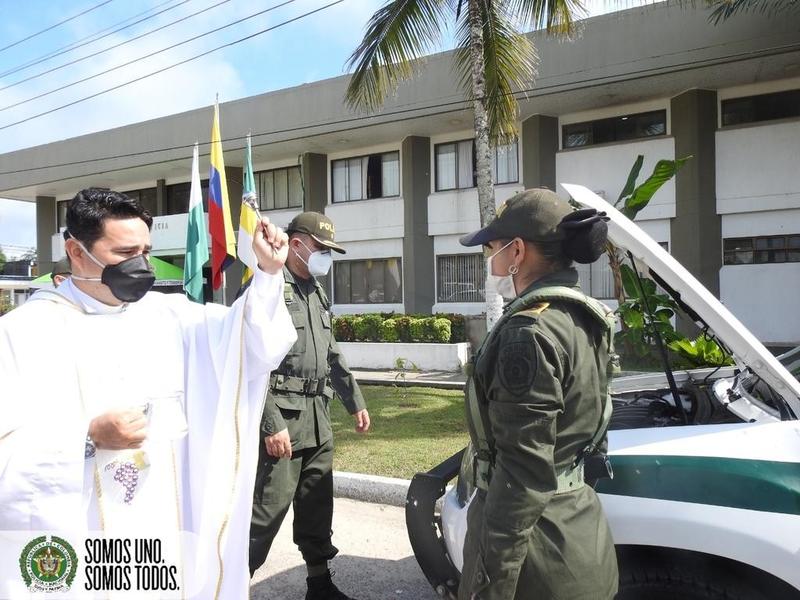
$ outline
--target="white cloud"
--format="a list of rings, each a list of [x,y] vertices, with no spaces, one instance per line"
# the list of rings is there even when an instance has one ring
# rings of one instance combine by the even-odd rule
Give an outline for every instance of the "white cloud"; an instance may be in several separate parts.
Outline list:
[[[220,51],[81,103],[0,131],[0,153],[158,117],[213,104],[215,93],[219,92],[222,102],[246,95],[246,88],[238,74],[236,64],[229,57],[233,51]],[[230,21],[244,14],[251,14],[254,10],[226,10],[222,6],[198,17],[94,58],[0,93],[0,107],[7,106],[129,61]],[[141,61],[43,98],[0,112],[0,127],[148,74],[257,30],[283,16],[270,14]],[[8,77],[1,82],[2,86],[61,62],[110,46],[127,39],[117,34],[60,59]],[[162,21],[172,21],[177,15],[168,13]]]

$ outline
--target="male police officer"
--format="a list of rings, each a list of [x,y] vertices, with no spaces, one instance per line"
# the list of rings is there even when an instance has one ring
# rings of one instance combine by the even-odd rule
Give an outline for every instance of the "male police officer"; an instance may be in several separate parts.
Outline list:
[[[294,509],[293,538],[305,560],[308,572],[306,599],[345,600],[349,599],[332,584],[328,563],[339,551],[332,543],[333,484],[332,469],[333,442],[329,406],[335,391],[356,421],[356,431],[362,433],[368,430],[370,421],[361,392],[346,364],[332,333],[328,299],[316,278],[327,274],[332,264],[331,250],[345,252],[334,240],[334,225],[325,215],[314,212],[304,212],[293,219],[287,228],[290,250],[284,271],[285,283],[284,299],[298,333],[297,341],[278,369],[273,372],[262,422],[262,433],[264,437],[256,480],[250,538],[250,566],[251,574],[264,563],[272,543],[291,503]]]

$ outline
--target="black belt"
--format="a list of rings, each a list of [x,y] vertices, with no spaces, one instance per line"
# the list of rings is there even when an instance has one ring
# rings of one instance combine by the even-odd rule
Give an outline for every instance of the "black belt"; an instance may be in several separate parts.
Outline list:
[[[273,374],[270,379],[270,390],[278,392],[284,392],[300,394],[308,396],[316,396],[323,395],[332,398],[333,391],[330,385],[330,380],[328,377],[320,378],[305,378],[280,374]]]

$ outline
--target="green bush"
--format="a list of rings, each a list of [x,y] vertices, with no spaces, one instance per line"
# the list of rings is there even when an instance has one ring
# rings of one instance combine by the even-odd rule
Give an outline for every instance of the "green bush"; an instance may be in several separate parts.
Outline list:
[[[363,316],[354,316],[352,321],[353,335],[353,341],[366,341],[365,337],[366,333],[366,325],[363,320]]]
[[[384,321],[381,325],[381,334],[380,341],[387,342],[398,342],[400,338],[399,337],[398,329],[396,320],[391,318]]]
[[[466,342],[466,320],[464,315],[456,314],[447,314],[443,313],[441,314],[436,314],[437,318],[442,318],[447,319],[450,323],[451,336],[449,340],[450,343]]]
[[[446,318],[435,318],[432,323],[433,335],[433,341],[440,343],[448,343],[451,338],[451,321]]]
[[[353,327],[356,336],[359,341],[376,342],[380,340],[382,317],[378,314],[365,314],[355,319]]]
[[[353,329],[353,323],[354,317],[351,315],[341,315],[333,318],[332,324],[335,340],[342,342],[350,342],[355,341],[355,335]]]
[[[408,316],[399,316],[394,318],[399,339],[400,342],[406,343],[411,342],[411,324],[412,318]]]
[[[362,341],[367,342],[379,342],[454,343],[466,341],[464,316],[455,314],[417,315],[407,315],[392,313],[371,313],[359,315],[341,315],[333,318],[333,331],[337,341],[344,342]]]
[[[428,341],[425,339],[426,335],[426,326],[425,319],[415,318],[411,319],[409,328],[410,332],[410,337],[412,342],[421,342]]]

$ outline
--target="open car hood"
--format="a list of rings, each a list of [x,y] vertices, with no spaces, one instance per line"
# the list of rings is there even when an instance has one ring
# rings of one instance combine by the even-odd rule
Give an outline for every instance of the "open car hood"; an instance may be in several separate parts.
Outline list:
[[[606,213],[610,217],[608,237],[611,242],[632,254],[634,258],[647,266],[651,273],[659,278],[681,296],[675,300],[685,305],[711,329],[719,340],[733,353],[734,359],[741,368],[748,367],[774,390],[784,398],[796,416],[800,417],[800,383],[726,307],[712,294],[686,269],[639,227],[610,204],[586,187],[573,184],[562,184],[563,188],[580,204]]]

